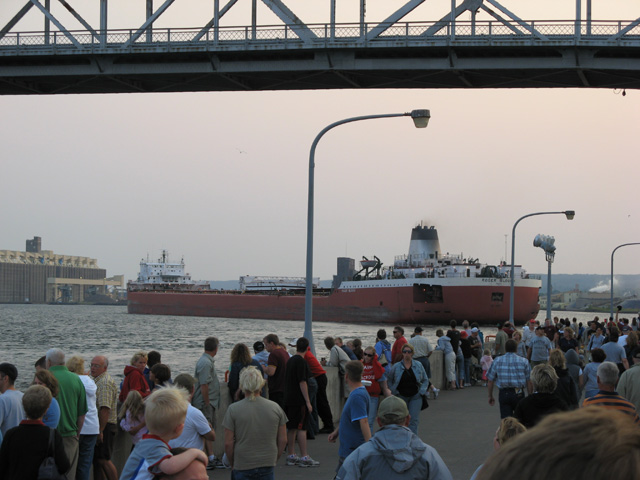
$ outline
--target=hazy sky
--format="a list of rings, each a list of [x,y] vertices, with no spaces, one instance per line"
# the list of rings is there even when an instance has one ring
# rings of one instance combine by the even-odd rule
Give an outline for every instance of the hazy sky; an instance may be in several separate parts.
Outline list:
[[[316,206],[314,275],[328,280],[335,273],[337,256],[377,255],[388,266],[396,255],[407,254],[410,229],[422,220],[438,228],[442,249],[496,264],[505,257],[505,239],[517,219],[530,212],[575,209],[577,217],[571,222],[560,215],[523,219],[517,228],[516,261],[531,272],[546,273],[545,253],[531,244],[537,233],[555,235],[557,251],[553,272],[609,274],[611,250],[621,243],[640,242],[640,169],[637,150],[640,120],[640,92],[628,91],[625,97],[611,90],[530,89],[526,90],[402,90],[34,96],[0,96],[0,144],[3,150],[0,181],[0,249],[24,250],[26,238],[41,236],[43,248],[57,253],[93,257],[110,274],[135,278],[141,257],[156,259],[165,248],[176,261],[183,256],[194,279],[229,280],[246,274],[305,276],[307,178],[309,148],[316,134],[328,124],[346,117],[429,108],[433,117],[427,130],[416,130],[408,118],[373,120],[339,127],[323,137],[316,152]],[[573,19],[575,1],[501,2],[524,19]],[[179,0],[158,26],[198,26],[207,22],[212,1]],[[144,1],[110,1],[110,25],[134,28],[143,22]],[[637,2],[593,0],[594,19],[634,19],[640,16]],[[284,2],[309,23],[328,21],[328,2]],[[640,274],[640,246],[623,248],[616,253],[616,273]],[[368,21],[381,20],[405,2],[368,1]],[[434,20],[446,14],[450,0],[430,3],[431,10],[415,11],[411,19]],[[358,21],[357,0],[338,1],[340,21]],[[24,0],[1,0],[0,27],[24,4]],[[35,13],[12,31],[41,29],[42,19]],[[251,1],[239,0],[234,25],[249,24],[242,11]],[[258,23],[279,23],[261,6]]]

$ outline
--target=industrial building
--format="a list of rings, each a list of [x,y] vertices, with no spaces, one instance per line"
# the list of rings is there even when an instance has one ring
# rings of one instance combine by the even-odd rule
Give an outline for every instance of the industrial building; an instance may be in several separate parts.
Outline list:
[[[26,251],[0,250],[0,303],[83,303],[88,297],[95,298],[106,297],[108,286],[124,288],[124,275],[106,278],[106,270],[99,267],[96,259],[85,257],[56,254],[48,250],[42,250],[40,236],[26,241]]]

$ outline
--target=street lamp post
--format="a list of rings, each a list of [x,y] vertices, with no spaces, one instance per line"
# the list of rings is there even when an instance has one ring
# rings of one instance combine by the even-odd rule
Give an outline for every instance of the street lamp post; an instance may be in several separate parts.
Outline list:
[[[514,324],[514,280],[515,270],[515,231],[519,222],[524,219],[532,216],[543,215],[564,214],[568,220],[572,220],[575,215],[575,211],[571,210],[565,210],[567,211],[547,212],[538,212],[525,215],[518,219],[515,223],[512,230],[511,266],[510,271],[510,292],[509,315],[509,319],[510,323]]]
[[[614,276],[614,255],[617,250],[622,247],[633,245],[640,245],[638,242],[622,244],[618,246],[612,251],[611,256],[611,267],[610,290],[610,318],[613,319],[613,304],[614,294],[613,290]]]
[[[551,278],[552,268],[552,264],[554,260],[556,247],[554,243],[555,241],[554,237],[543,235],[537,235],[534,239],[533,243],[534,247],[539,247],[543,249],[545,253],[545,258],[548,263],[547,292],[547,318],[551,319],[551,307],[552,283]]]
[[[312,277],[313,273],[313,235],[314,213],[314,164],[316,146],[325,133],[337,126],[363,120],[410,116],[413,120],[416,128],[426,128],[430,118],[430,112],[427,108],[404,113],[370,115],[347,118],[333,123],[324,128],[316,137],[313,142],[310,151],[309,162],[308,195],[307,234],[306,267],[305,306],[305,325],[304,336],[309,340],[311,349],[315,353],[312,330],[312,305],[313,281]]]

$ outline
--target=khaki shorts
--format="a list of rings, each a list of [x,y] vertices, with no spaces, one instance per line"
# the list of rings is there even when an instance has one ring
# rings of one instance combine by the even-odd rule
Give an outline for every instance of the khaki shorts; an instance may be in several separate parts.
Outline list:
[[[205,405],[201,410],[207,420],[215,432],[215,409],[212,405],[208,404],[210,405]]]

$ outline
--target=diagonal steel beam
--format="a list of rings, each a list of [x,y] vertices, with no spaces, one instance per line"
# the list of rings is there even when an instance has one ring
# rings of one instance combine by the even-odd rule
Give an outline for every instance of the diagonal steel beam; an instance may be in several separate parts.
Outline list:
[[[50,20],[71,42],[74,45],[80,49],[84,48],[82,46],[70,32],[49,12],[44,6],[40,4],[38,0],[30,0],[32,4],[38,8],[44,14],[46,18]]]
[[[175,0],[166,0],[164,4],[159,7],[154,14],[149,17],[144,23],[132,36],[123,46],[128,47],[138,39],[158,18],[173,4]]]
[[[617,40],[624,36],[624,35],[635,27],[640,24],[640,17],[632,22],[626,27],[622,29],[616,34],[608,38],[608,40]]]
[[[38,89],[32,84],[23,81],[10,79],[0,78],[0,83],[5,84],[38,94],[44,94],[45,92],[40,89]]]
[[[420,5],[426,1],[424,0],[410,0],[410,1],[389,16],[389,17],[365,34],[365,40],[369,40],[376,38],[393,25]]]
[[[306,43],[310,43],[318,37],[280,0],[262,0],[264,4],[274,12],[286,25],[290,27],[299,38]]]
[[[33,3],[28,1],[22,8],[0,31],[0,40],[16,25],[19,20],[23,18],[26,13],[33,7]]]
[[[436,33],[445,28],[451,23],[451,12],[449,12],[433,25],[426,30],[422,36],[426,37],[435,35]],[[483,0],[466,0],[455,8],[454,17],[456,18],[466,11],[473,11],[477,10],[480,6]]]
[[[215,15],[210,21],[205,24],[198,34],[194,37],[193,41],[199,41],[214,25],[216,20]],[[225,14],[229,11],[229,9],[235,5],[238,0],[230,0],[220,11],[218,17],[218,21]]]
[[[481,9],[488,13],[490,15],[512,31],[517,35],[522,35],[522,32],[516,28],[506,19],[501,16],[500,15],[489,8],[483,5],[482,4]]]
[[[86,22],[66,0],[58,0],[71,14],[80,23],[93,35],[96,40],[100,40],[98,33],[94,30],[88,22]]]
[[[547,37],[543,35],[539,32],[531,25],[527,23],[511,12],[503,6],[496,0],[485,0],[521,26],[523,28],[533,35],[537,37],[542,40],[547,40]],[[485,11],[490,11],[485,7]]]

